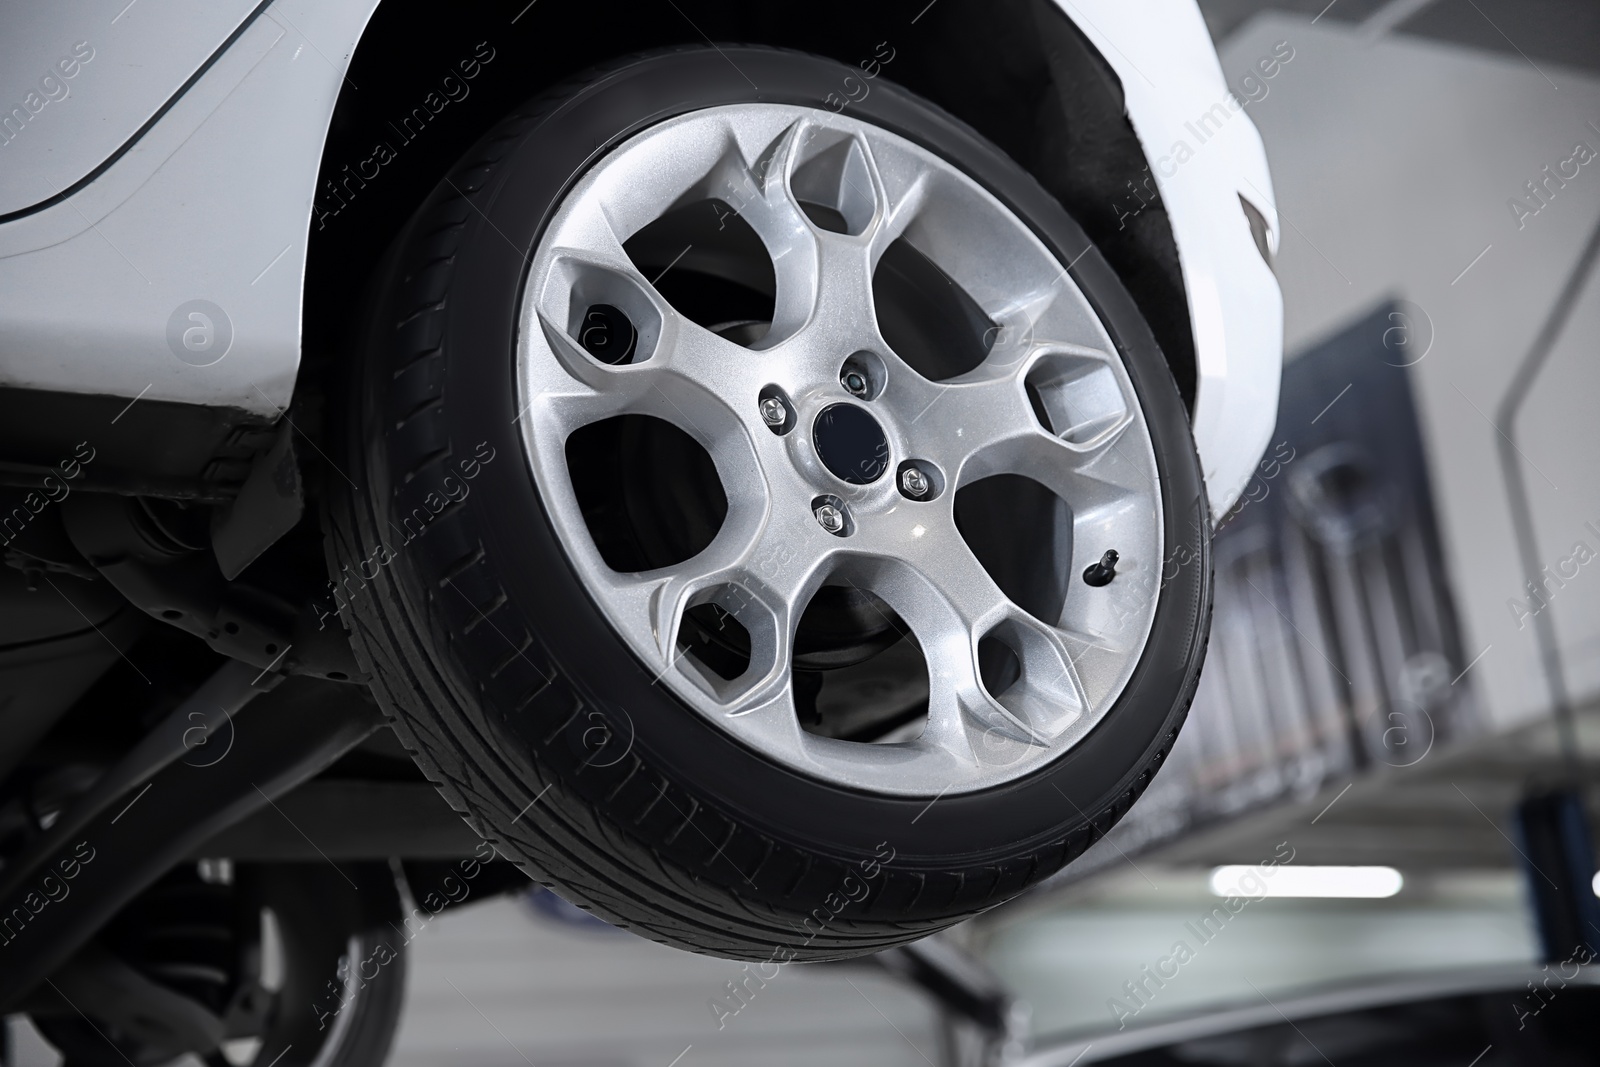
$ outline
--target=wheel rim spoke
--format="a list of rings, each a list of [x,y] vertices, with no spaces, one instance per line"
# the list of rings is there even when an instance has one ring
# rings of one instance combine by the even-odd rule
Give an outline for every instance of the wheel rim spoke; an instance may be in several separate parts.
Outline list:
[[[770,704],[787,686],[793,635],[800,611],[817,584],[821,552],[798,553],[790,539],[779,536],[765,501],[740,500],[732,507],[715,539],[704,551],[679,565],[634,575],[621,575],[610,580],[613,594],[630,605],[630,613],[646,621],[656,638],[652,667],[661,673],[684,670],[714,696],[726,714],[744,714]],[[750,666],[735,679],[717,679],[685,662],[680,640],[686,611],[699,604],[712,604],[744,628],[750,638]]]
[[[939,722],[941,738],[956,736],[952,720],[960,720],[979,731],[993,731],[1022,743],[1042,745],[1082,715],[1085,701],[1068,636],[1051,625],[1029,616],[1008,598],[958,537],[943,539],[910,560],[917,576],[935,595],[906,597],[901,612],[930,653],[929,658],[938,681],[930,707],[930,726]],[[987,637],[1007,644],[1020,659],[1020,677],[1004,692],[993,694],[981,675],[981,642]]]
[[[896,136],[846,117],[789,105],[738,105],[691,113],[647,129],[609,153],[569,192],[530,263],[519,347],[519,415],[538,487],[570,557],[611,623],[661,687],[757,750],[800,770],[850,787],[920,796],[992,786],[1041,765],[1075,743],[1110,709],[1143,649],[1159,588],[1161,509],[1153,450],[1134,391],[1110,338],[1064,264],[992,196],[948,163]],[[631,573],[611,569],[594,538],[565,450],[575,432],[621,415],[669,422],[706,451],[727,503],[718,527],[681,563]],[[862,744],[801,729],[796,636],[819,588],[841,584],[869,594],[903,621],[928,667],[927,718],[919,736],[884,744]],[[691,320],[661,280],[678,260],[642,272],[629,256],[632,236],[673,210],[708,199],[753,234],[770,260],[770,324],[747,344],[700,313]],[[956,501],[970,487],[999,476],[1023,476],[1060,501],[1064,604],[1043,609],[990,572],[996,561],[968,545]],[[897,242],[910,243],[986,320],[978,365],[945,381],[923,374],[886,340],[875,275]],[[824,448],[824,413],[847,409],[868,449],[847,463]],[[1080,575],[1109,548],[1123,559],[1113,583],[1091,590]],[[918,464],[920,482],[902,483],[905,463]],[[777,419],[762,414],[766,399],[775,398]]]

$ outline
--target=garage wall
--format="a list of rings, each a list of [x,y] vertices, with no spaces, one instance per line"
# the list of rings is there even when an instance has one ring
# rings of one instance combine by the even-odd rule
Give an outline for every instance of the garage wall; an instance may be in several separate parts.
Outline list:
[[[1467,676],[1491,722],[1503,727],[1541,714],[1549,707],[1498,459],[1495,411],[1600,214],[1600,158],[1579,167],[1577,177],[1549,190],[1537,213],[1518,218],[1507,205],[1513,196],[1535,206],[1525,184],[1572,157],[1577,143],[1600,152],[1600,80],[1564,67],[1389,34],[1375,38],[1356,25],[1263,13],[1241,27],[1222,47],[1223,70],[1233,84],[1280,41],[1289,40],[1296,52],[1249,110],[1266,143],[1284,223],[1278,270],[1285,297],[1287,351],[1300,352],[1392,297],[1410,301],[1408,321],[1396,323],[1396,362],[1418,360],[1412,374],[1468,658],[1483,655]],[[1581,702],[1600,698],[1600,421],[1595,414],[1600,378],[1595,339],[1600,322],[1600,282],[1590,282],[1517,424],[1542,561],[1577,574],[1548,599],[1573,694]],[[1579,541],[1597,554],[1583,566],[1573,556]],[[1361,403],[1354,391],[1338,403]]]

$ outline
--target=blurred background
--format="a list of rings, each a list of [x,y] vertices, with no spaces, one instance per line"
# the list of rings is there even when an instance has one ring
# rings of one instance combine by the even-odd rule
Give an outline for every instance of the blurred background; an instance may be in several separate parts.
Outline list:
[[[1227,78],[1263,135],[1276,186],[1284,236],[1275,266],[1285,295],[1287,366],[1277,433],[1249,490],[1217,536],[1217,615],[1208,665],[1188,726],[1148,793],[1105,839],[1044,887],[953,932],[947,944],[974,962],[965,992],[1001,1006],[1011,1057],[1066,1065],[1130,1053],[1129,1035],[1207,1018],[1260,1035],[1286,1022],[1306,1043],[1253,1058],[1237,1044],[1193,1038],[1175,1058],[1117,1062],[1365,1063],[1349,1034],[1296,1029],[1288,1004],[1423,986],[1449,996],[1520,987],[1544,955],[1524,802],[1566,774],[1561,723],[1570,723],[1583,751],[1600,745],[1600,461],[1594,400],[1600,393],[1600,280],[1591,271],[1600,207],[1600,7],[1575,0],[1202,0]],[[939,1065],[966,1061],[974,1010],[963,1011],[960,959],[935,980],[907,981],[915,963],[796,966],[751,983],[738,965],[679,953],[615,930],[542,891],[453,909],[413,939],[405,1020],[390,1062],[397,1067],[679,1067],[806,1064]],[[1272,888],[1295,866],[1374,867],[1316,897],[1268,897],[1216,912],[1241,879],[1225,865],[1268,866]],[[1497,1064],[1527,1011],[1502,994],[1505,1036],[1469,1034],[1432,1047],[1440,1062]],[[18,1062],[55,1062],[33,1036],[18,1030]],[[1269,81],[1244,80],[1286,43],[1292,55]],[[1578,164],[1577,177],[1548,179],[1567,160]]]

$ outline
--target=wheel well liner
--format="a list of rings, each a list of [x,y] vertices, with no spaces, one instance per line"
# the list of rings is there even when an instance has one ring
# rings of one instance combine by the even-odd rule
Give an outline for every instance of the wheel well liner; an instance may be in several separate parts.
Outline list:
[[[1104,254],[1142,310],[1169,362],[1186,405],[1192,412],[1196,382],[1194,346],[1176,245],[1141,145],[1126,115],[1121,84],[1103,58],[1052,0],[923,0],[867,5],[841,0],[776,0],[756,6],[727,0],[641,6],[621,0],[541,0],[536,4],[456,8],[446,17],[424,0],[384,0],[372,17],[351,62],[325,145],[311,229],[305,308],[304,381],[317,382],[349,334],[349,313],[384,248],[456,158],[506,113],[540,90],[614,56],[667,45],[736,41],[799,49],[856,66],[893,51],[878,72],[932,101],[979,131],[1017,161],[1066,207]],[[864,75],[855,86],[841,84],[837,104],[872,88]]]

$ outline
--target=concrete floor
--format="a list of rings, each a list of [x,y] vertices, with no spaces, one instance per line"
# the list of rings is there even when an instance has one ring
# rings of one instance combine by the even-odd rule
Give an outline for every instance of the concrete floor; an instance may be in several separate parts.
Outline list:
[[[643,1067],[744,1067],[757,1063],[774,1067],[827,1064],[831,1067],[927,1067],[940,1062],[939,1034],[933,1013],[921,996],[864,968],[787,966],[719,1030],[710,1002],[724,993],[724,984],[739,974],[739,965],[669,949],[594,922],[584,925],[554,919],[518,900],[502,898],[443,916],[415,940],[405,1018],[389,1067]]]

